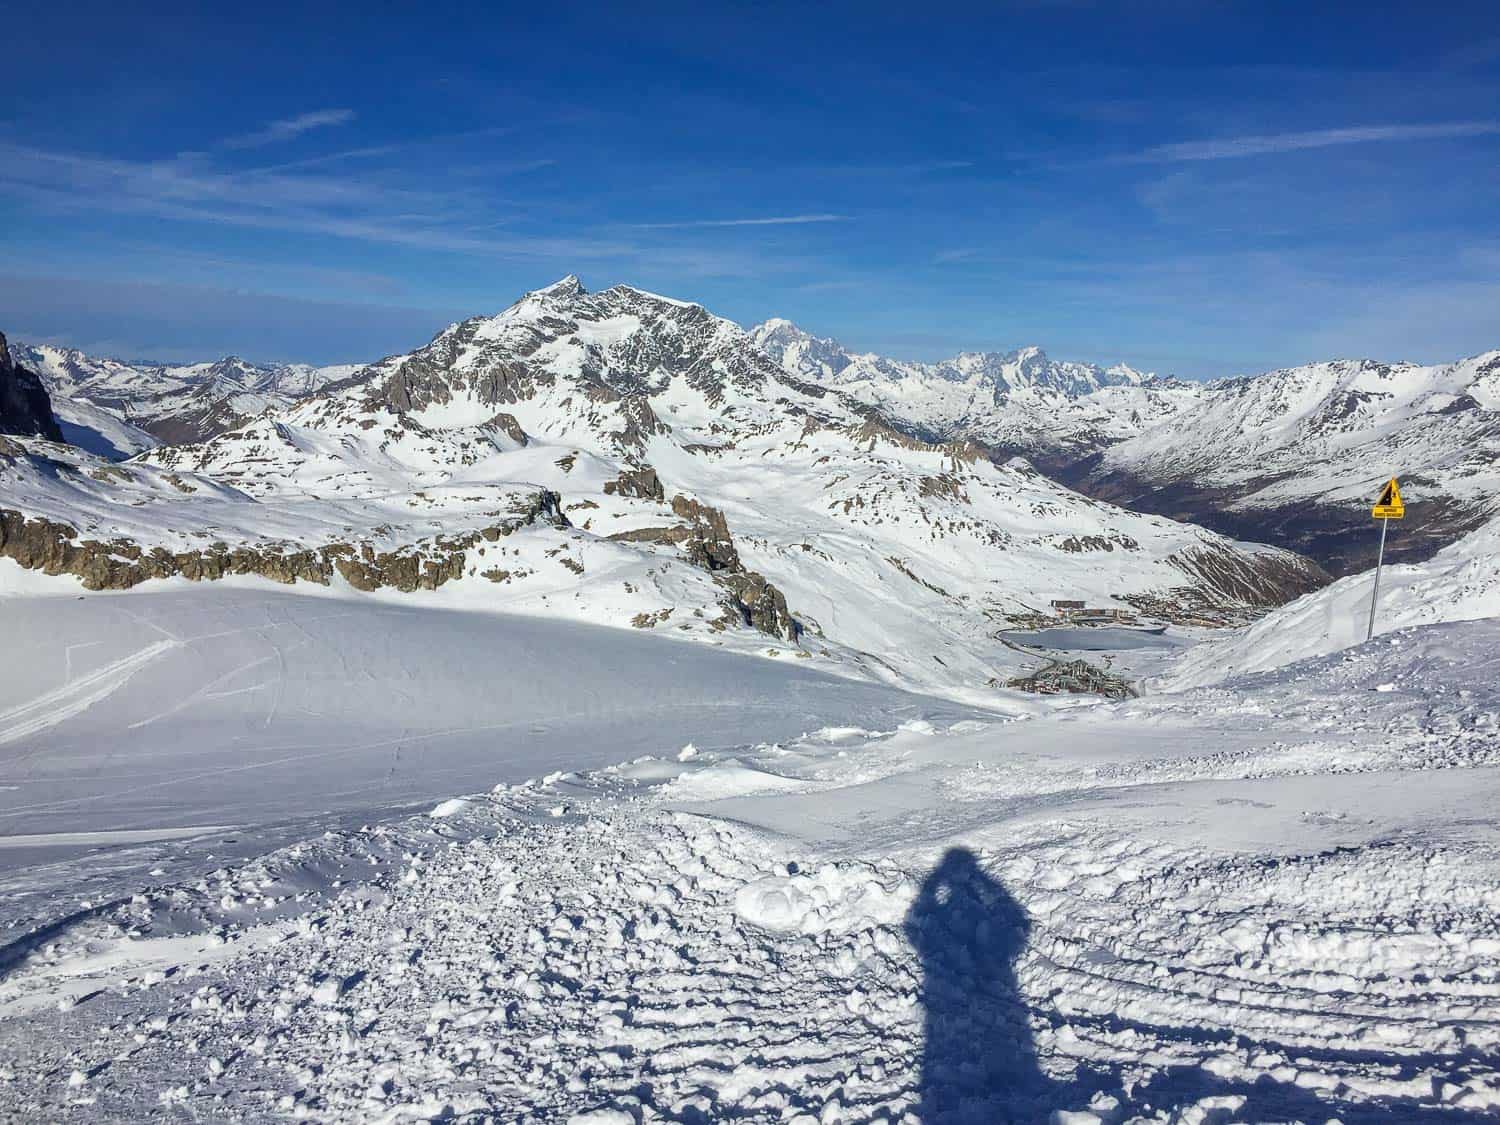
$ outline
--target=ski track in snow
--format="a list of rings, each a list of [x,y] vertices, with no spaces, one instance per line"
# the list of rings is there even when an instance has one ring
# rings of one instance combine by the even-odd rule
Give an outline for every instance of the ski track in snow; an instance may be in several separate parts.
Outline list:
[[[179,641],[165,639],[76,678],[72,677],[69,663],[69,679],[60,687],[0,713],[0,746],[33,735],[64,722],[111,695],[125,685],[133,675],[168,650],[178,647]]]

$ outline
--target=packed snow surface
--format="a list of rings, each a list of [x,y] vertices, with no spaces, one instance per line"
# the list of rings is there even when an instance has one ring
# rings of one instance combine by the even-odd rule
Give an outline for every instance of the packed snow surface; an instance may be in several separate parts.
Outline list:
[[[1007,714],[983,713],[697,645],[552,621],[219,585],[74,599],[33,576],[0,605],[28,642],[7,651],[4,762],[15,859],[0,874],[0,1117],[56,1121],[218,1120],[632,1122],[960,1122],[1479,1121],[1500,1109],[1500,839],[1492,816],[1500,775],[1500,620],[1407,627],[1355,648],[1218,685],[1105,705],[1077,698],[1046,706],[995,691]],[[302,767],[254,776],[276,748]],[[49,831],[72,833],[73,851],[36,843]],[[87,819],[63,805],[68,791],[97,806]],[[398,769],[392,735],[411,738]]]

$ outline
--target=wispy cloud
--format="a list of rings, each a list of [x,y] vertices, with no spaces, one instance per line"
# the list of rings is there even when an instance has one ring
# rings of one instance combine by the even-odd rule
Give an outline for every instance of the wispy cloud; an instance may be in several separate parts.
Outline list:
[[[423,149],[477,139],[495,137],[515,132],[515,126],[493,126],[435,135],[414,140],[353,148],[276,164],[258,170],[264,172],[276,172],[319,167],[351,160],[366,159]],[[538,166],[553,163],[551,160],[532,162]]]
[[[344,108],[333,108],[304,113],[290,118],[273,121],[260,129],[249,133],[227,138],[219,142],[219,147],[227,149],[247,149],[292,140],[312,130],[346,124],[356,117],[355,110]]]
[[[375,179],[219,170],[204,166],[200,158],[142,162],[36,149],[0,142],[0,190],[58,210],[134,214],[179,221],[319,235],[424,249],[517,257],[539,256],[595,259],[628,255],[638,248],[622,240],[579,237],[476,238],[465,230],[494,213],[479,199],[456,192],[390,186]]]
[[[933,264],[950,264],[970,259],[976,256],[980,252],[974,247],[961,247],[936,252],[933,257]]]
[[[351,160],[366,159],[396,154],[408,147],[398,144],[382,144],[338,151],[317,156],[282,162],[277,164],[255,169],[258,173],[271,173],[326,166]]]
[[[1117,163],[1169,163],[1230,159],[1348,145],[1387,142],[1403,142],[1472,137],[1500,134],[1500,121],[1469,121],[1413,125],[1376,125],[1273,134],[1243,136],[1164,144],[1114,158]]]
[[[631,224],[638,229],[677,229],[811,224],[851,221],[852,216],[837,214],[817,213],[785,216],[705,220]]]

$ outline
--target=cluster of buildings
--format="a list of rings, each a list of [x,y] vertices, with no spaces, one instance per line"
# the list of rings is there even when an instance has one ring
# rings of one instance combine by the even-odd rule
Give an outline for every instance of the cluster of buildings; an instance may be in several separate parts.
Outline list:
[[[1082,600],[1053,599],[1050,604],[1055,614],[1071,623],[1087,624],[1102,623],[1133,623],[1138,619],[1132,611],[1115,608],[1089,607]]]

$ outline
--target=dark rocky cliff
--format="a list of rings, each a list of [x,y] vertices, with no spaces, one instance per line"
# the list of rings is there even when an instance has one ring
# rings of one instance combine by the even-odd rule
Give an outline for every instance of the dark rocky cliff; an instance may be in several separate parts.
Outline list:
[[[4,334],[0,332],[0,433],[40,437],[61,443],[64,438],[52,413],[50,398],[39,376],[34,372],[15,363],[11,356]]]

